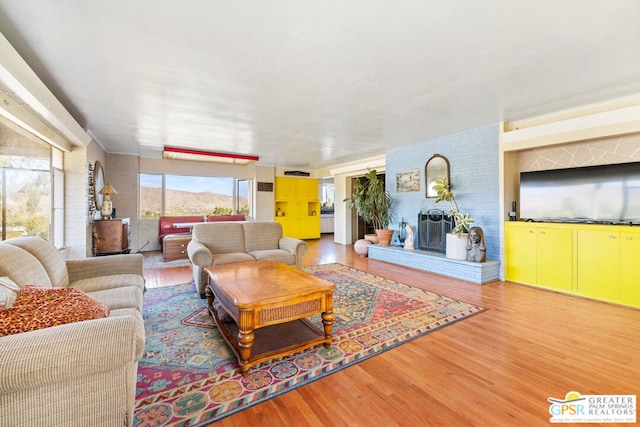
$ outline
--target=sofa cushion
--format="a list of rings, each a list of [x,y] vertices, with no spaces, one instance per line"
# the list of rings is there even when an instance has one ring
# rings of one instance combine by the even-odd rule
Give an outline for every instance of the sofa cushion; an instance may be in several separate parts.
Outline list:
[[[244,241],[245,242],[243,230],[243,223],[223,222],[215,222],[211,223],[196,224],[193,228],[193,239],[198,241],[207,246],[213,254],[238,253],[246,253]]]
[[[8,240],[0,244],[0,258],[2,261],[0,264],[0,276],[8,276],[20,287],[28,283],[46,287],[51,287],[51,281],[46,271],[38,259],[25,250],[19,247],[10,245],[5,243],[12,241]]]
[[[19,247],[33,255],[42,265],[46,271],[50,279],[52,287],[67,287],[69,283],[69,278],[65,260],[58,249],[50,242],[40,237],[32,236],[10,239],[4,242],[4,243]]]
[[[246,252],[250,252],[264,250],[275,249],[279,249],[279,241],[283,233],[281,224],[277,222],[248,222],[243,224],[242,225],[244,230],[245,248]]]
[[[109,317],[109,309],[102,304],[81,291],[73,288],[56,288],[25,285],[20,292],[13,307],[0,310],[0,336],[36,330],[81,321]]]
[[[232,263],[236,262],[255,261],[256,259],[252,256],[246,253],[236,252],[232,253],[216,254],[213,258],[213,265],[218,265]]]
[[[0,277],[0,308],[9,308],[13,306],[20,290],[20,289],[10,278],[6,277]]]
[[[296,260],[294,254],[284,250],[278,249],[271,249],[267,250],[253,251],[248,253],[252,256],[257,260],[265,259],[274,260],[285,264],[294,265],[296,264]]]
[[[134,286],[138,287],[143,290],[144,288],[144,279],[142,276],[135,274],[116,274],[112,275],[92,277],[75,281],[70,284],[70,286],[81,290],[86,293],[119,288],[121,287]]]
[[[88,295],[107,306],[111,310],[126,308],[134,308],[141,311],[143,308],[143,290],[136,286],[123,286],[118,288],[88,292],[87,293]]]

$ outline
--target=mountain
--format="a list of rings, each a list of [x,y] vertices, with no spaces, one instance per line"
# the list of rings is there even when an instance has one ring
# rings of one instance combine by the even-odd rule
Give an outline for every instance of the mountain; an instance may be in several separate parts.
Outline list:
[[[231,196],[210,192],[194,192],[166,189],[165,212],[168,215],[196,215],[209,214],[213,213],[215,208],[224,208],[230,210],[233,208],[233,197]],[[140,212],[147,212],[151,213],[160,212],[162,191],[160,188],[144,187],[140,187]],[[244,206],[248,204],[248,199],[245,197],[240,197],[240,207]]]

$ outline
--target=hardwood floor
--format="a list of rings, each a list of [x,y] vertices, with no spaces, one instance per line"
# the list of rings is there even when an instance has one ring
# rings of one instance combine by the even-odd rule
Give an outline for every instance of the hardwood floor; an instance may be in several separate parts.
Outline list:
[[[640,395],[640,310],[574,297],[507,282],[497,282],[479,285],[356,256],[352,246],[334,244],[332,234],[309,242],[309,251],[304,258],[304,265],[338,262],[401,282],[483,306],[489,310],[405,344],[307,385],[212,424],[218,426],[425,426],[526,426],[549,425],[549,397],[562,399],[570,390],[585,394],[623,394]],[[188,267],[144,271],[148,286],[164,286],[193,280]]]

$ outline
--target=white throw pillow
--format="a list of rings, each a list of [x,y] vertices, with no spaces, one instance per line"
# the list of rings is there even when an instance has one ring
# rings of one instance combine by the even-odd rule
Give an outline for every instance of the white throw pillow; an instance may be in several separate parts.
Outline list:
[[[9,308],[13,306],[17,296],[20,290],[19,286],[13,282],[10,278],[6,277],[0,277],[0,308]]]

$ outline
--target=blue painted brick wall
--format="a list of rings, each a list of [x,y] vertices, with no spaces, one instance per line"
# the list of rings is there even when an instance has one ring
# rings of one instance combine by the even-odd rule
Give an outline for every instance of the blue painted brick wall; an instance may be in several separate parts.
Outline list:
[[[453,134],[392,150],[386,152],[386,185],[394,201],[393,211],[394,219],[392,226],[396,231],[402,216],[416,230],[418,212],[436,208],[448,212],[450,208],[448,202],[435,204],[435,199],[425,197],[425,165],[433,154],[440,154],[448,159],[450,166],[451,189],[462,211],[468,213],[484,231],[488,259],[500,259],[499,218],[499,173],[498,124]],[[396,192],[396,173],[418,168],[420,172],[420,192]],[[397,236],[393,238],[397,244]]]

